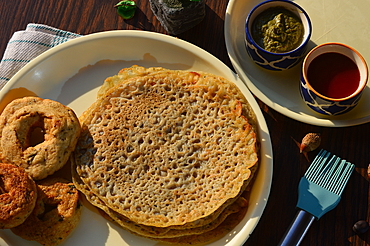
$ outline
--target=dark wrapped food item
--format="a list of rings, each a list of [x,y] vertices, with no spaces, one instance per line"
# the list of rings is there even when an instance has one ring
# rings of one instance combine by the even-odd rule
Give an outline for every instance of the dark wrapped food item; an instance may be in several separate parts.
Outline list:
[[[205,15],[205,4],[204,0],[195,1],[185,0],[150,0],[150,6],[153,12],[162,25],[170,35],[176,35],[186,31],[190,29],[201,22]]]

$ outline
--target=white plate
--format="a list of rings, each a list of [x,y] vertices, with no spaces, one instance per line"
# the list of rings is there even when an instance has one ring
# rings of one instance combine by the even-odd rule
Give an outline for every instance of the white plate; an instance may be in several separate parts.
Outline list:
[[[351,111],[340,116],[324,116],[315,112],[305,105],[300,96],[299,89],[300,64],[290,70],[282,72],[275,72],[266,70],[258,66],[248,57],[244,42],[245,32],[244,28],[247,15],[253,7],[263,1],[259,0],[230,0],[227,9],[225,19],[225,36],[227,49],[232,63],[236,71],[244,82],[246,83],[251,92],[267,105],[282,114],[299,121],[313,125],[333,127],[341,127],[362,124],[370,121],[370,89],[368,84],[358,105]],[[300,5],[307,12],[311,20],[313,30],[309,49],[321,43],[330,42],[340,42],[351,46],[361,53],[366,60],[370,63],[370,50],[368,47],[370,28],[368,24],[370,21],[370,16],[368,12],[370,8],[370,0],[358,0],[354,1],[342,0],[326,0],[322,1],[300,0],[293,1]]]
[[[97,91],[105,78],[117,74],[121,68],[130,66],[135,64],[145,66],[161,66],[169,69],[200,70],[220,75],[234,82],[241,90],[252,106],[257,115],[259,126],[259,134],[261,145],[261,164],[251,196],[250,207],[243,221],[226,236],[211,245],[242,245],[256,226],[263,212],[269,195],[272,176],[272,148],[267,125],[256,101],[243,82],[223,63],[205,51],[189,43],[173,37],[156,33],[140,31],[112,31],[93,34],[73,40],[55,47],[36,58],[27,65],[13,77],[0,93],[0,101],[8,101],[7,91],[9,97],[30,95],[34,93],[40,97],[54,99],[72,108],[79,115],[95,100]],[[141,245],[162,245],[154,241],[135,236],[104,219],[92,206],[85,203],[80,223],[71,236],[65,241],[64,245],[86,245],[91,246],[112,245]],[[0,235],[0,245],[16,246],[21,245],[39,245],[36,243],[26,241],[15,235],[9,230],[1,230]]]

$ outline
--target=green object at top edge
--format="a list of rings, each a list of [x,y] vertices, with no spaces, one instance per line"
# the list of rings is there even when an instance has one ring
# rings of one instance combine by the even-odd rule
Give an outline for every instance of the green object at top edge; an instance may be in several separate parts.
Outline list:
[[[131,19],[135,14],[136,9],[136,5],[135,1],[123,0],[125,1],[120,1],[119,3],[115,5],[115,8],[117,8],[117,13],[124,19]]]

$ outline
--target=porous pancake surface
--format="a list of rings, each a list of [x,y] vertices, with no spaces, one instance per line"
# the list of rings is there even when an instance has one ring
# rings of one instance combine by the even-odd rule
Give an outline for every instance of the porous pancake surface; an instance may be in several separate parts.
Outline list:
[[[243,111],[245,100],[236,86],[218,77],[206,76],[193,72],[168,72],[161,73],[128,79],[109,90],[94,103],[84,116],[81,136],[77,145],[74,157],[77,175],[107,206],[135,223],[149,226],[164,227],[184,224],[196,221],[209,215],[239,194],[246,181],[251,177],[251,169],[257,162],[256,135]]]
[[[93,205],[101,209],[103,216],[109,220],[113,221],[134,234],[153,239],[174,238],[182,237],[192,235],[197,235],[209,233],[211,231],[216,230],[219,225],[224,223],[230,215],[235,213],[239,214],[241,218],[246,209],[248,204],[242,194],[236,198],[238,199],[222,210],[222,212],[216,218],[212,218],[211,222],[206,223],[202,226],[194,227],[181,226],[163,227],[156,227],[139,224],[132,222],[126,217],[114,211],[105,205],[96,195],[89,191],[88,187],[75,175],[74,183],[79,190],[84,193],[88,201]],[[194,242],[189,240],[189,245]],[[190,224],[194,226],[195,222]],[[208,238],[208,240],[212,240],[212,238]]]

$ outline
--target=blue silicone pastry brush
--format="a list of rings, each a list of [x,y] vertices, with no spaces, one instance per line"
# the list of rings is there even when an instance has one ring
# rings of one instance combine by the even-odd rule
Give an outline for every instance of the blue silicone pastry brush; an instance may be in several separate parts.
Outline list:
[[[340,200],[341,195],[354,168],[354,165],[334,155],[331,158],[331,154],[325,150],[320,150],[320,151],[313,161],[304,175],[301,179],[299,185],[297,206],[299,210],[293,222],[280,243],[279,246],[295,246],[300,244],[310,226],[315,219],[320,219],[325,214],[336,207]]]

